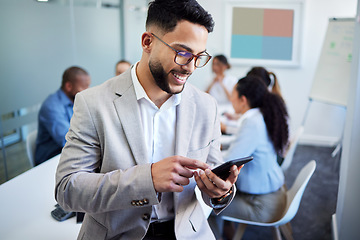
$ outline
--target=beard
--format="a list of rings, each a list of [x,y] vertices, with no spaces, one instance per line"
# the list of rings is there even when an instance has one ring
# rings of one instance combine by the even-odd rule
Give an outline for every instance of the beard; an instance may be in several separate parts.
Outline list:
[[[163,67],[159,61],[151,61],[150,59],[149,63],[149,67],[150,71],[151,72],[157,86],[162,90],[171,95],[180,93],[183,91],[185,84],[183,86],[181,90],[179,91],[173,91],[171,90],[169,82],[167,78],[168,74],[165,71]]]

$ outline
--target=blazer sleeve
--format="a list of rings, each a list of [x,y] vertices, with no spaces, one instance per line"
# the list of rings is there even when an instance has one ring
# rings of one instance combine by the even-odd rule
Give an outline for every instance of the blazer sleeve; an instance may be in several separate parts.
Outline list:
[[[74,114],[70,124],[70,129],[66,136],[67,141],[63,149],[56,173],[55,198],[62,207],[67,210],[91,213],[101,213],[116,210],[132,208],[135,200],[146,205],[153,205],[159,203],[152,181],[151,170],[151,164],[145,164],[133,166],[124,170],[119,169],[104,173],[99,171],[103,158],[98,135],[97,127],[83,95],[80,92],[76,97],[74,105]],[[130,159],[120,159],[123,156],[110,156],[119,159],[119,161],[134,161]]]

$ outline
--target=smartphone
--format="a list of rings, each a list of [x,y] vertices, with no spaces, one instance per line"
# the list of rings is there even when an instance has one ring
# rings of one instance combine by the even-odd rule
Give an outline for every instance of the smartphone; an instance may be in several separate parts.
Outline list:
[[[228,161],[213,169],[212,170],[213,174],[214,173],[222,179],[225,180],[229,177],[230,173],[230,168],[234,165],[239,166],[244,164],[252,160],[253,160],[253,158],[252,156],[248,156],[248,157],[241,158]]]

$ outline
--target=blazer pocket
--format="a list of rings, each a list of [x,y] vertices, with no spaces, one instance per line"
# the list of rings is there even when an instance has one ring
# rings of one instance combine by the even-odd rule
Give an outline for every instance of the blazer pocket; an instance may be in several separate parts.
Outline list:
[[[194,232],[198,232],[200,229],[202,225],[206,219],[203,211],[200,205],[201,204],[196,204],[195,209],[194,207],[193,211],[190,216],[189,221],[191,225],[192,229]]]
[[[205,162],[206,162],[210,149],[210,142],[206,147],[195,150],[189,151],[188,150],[187,155],[186,157],[198,160]]]

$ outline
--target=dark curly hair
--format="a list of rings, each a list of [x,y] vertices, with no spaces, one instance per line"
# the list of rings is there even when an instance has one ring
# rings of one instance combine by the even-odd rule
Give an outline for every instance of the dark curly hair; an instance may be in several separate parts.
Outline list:
[[[275,74],[275,73],[267,71],[264,67],[259,66],[253,67],[247,74],[247,76],[252,75],[252,76],[256,76],[262,79],[268,87],[271,87],[271,91],[276,94],[278,94],[281,98],[282,96],[280,86],[278,82],[277,77]]]
[[[263,116],[267,129],[268,134],[271,140],[275,150],[280,156],[283,156],[284,151],[288,143],[289,132],[288,125],[288,115],[286,107],[284,102],[281,97],[273,93],[269,92],[266,85],[260,78],[253,76],[246,76],[238,81],[236,88],[239,97],[244,96],[246,97],[251,108],[259,108]]]
[[[179,21],[186,20],[204,26],[208,32],[213,32],[214,22],[212,16],[198,4],[198,2],[194,0],[155,0],[149,3],[148,13],[146,23],[146,28],[152,25],[155,25],[161,28],[165,33],[173,31]]]

